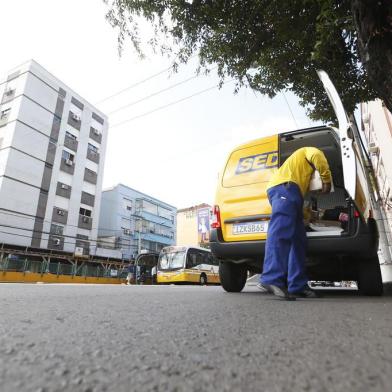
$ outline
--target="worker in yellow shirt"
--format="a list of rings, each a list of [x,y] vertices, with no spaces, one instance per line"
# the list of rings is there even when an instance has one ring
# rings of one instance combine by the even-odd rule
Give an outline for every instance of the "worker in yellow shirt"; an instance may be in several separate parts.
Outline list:
[[[327,160],[323,152],[313,147],[303,147],[294,152],[277,171],[267,186],[268,199],[272,207],[272,214],[268,229],[263,270],[258,287],[262,292],[268,292],[288,300],[294,300],[298,297],[312,298],[317,297],[316,293],[309,288],[305,268],[306,244],[306,233],[303,218],[303,207],[304,195],[308,191],[311,177],[315,170],[319,171],[322,182],[322,193],[328,193],[331,189],[332,177]]]

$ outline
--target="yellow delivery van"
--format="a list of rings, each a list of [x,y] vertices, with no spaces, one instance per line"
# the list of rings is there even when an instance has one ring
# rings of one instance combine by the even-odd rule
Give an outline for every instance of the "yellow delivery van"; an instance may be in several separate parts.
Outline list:
[[[210,244],[212,252],[220,261],[219,273],[222,286],[227,292],[240,292],[245,284],[248,272],[261,273],[268,227],[271,214],[271,208],[267,198],[266,187],[272,175],[295,150],[307,146],[315,147],[323,151],[329,163],[333,178],[334,191],[328,194],[309,192],[304,197],[304,209],[308,218],[306,222],[308,242],[307,269],[310,280],[334,281],[353,280],[357,281],[360,290],[366,295],[380,295],[382,291],[382,282],[378,257],[378,229],[372,214],[370,196],[363,165],[360,159],[359,148],[354,141],[348,122],[341,116],[339,120],[339,129],[326,126],[303,129],[271,136],[252,141],[239,146],[231,152],[219,177],[210,236]]]

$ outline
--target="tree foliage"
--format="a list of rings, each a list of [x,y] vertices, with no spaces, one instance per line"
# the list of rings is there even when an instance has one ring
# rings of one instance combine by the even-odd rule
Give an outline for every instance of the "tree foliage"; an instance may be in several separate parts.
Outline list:
[[[245,85],[271,97],[281,91],[290,90],[298,96],[302,105],[306,107],[312,119],[328,121],[336,119],[316,73],[316,69],[323,69],[329,74],[340,94],[347,111],[352,112],[358,103],[380,97],[387,101],[378,88],[377,81],[380,76],[372,78],[368,66],[373,67],[368,59],[370,53],[365,50],[375,33],[368,21],[363,25],[363,2],[386,9],[390,0],[210,0],[106,0],[110,7],[106,18],[119,30],[119,47],[123,46],[128,36],[139,54],[143,55],[143,45],[147,44],[166,53],[170,53],[175,63],[186,62],[196,53],[199,57],[201,69],[215,63],[222,82],[227,78],[235,78],[237,89]],[[153,27],[153,38],[147,41],[138,26],[140,20],[145,20]],[[386,18],[383,29],[375,23],[379,39],[389,32],[387,26],[390,19]],[[367,27],[361,30],[367,32],[358,39],[358,26]],[[364,53],[367,57],[365,64],[359,56]]]

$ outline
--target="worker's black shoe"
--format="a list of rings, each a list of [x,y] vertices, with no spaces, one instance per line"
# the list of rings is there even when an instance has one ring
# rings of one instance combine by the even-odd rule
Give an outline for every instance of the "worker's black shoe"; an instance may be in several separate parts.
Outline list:
[[[309,289],[304,289],[303,291],[296,293],[289,294],[293,296],[294,296],[298,298],[321,298],[321,295],[313,290]]]
[[[265,288],[274,295],[278,297],[283,300],[294,301],[296,300],[296,296],[294,296],[291,294],[289,294],[286,288],[282,288],[278,286],[274,285],[267,284],[263,284],[264,288]]]

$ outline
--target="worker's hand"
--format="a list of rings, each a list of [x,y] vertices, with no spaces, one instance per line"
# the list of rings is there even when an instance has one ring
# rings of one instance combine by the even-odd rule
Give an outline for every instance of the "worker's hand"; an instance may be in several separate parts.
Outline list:
[[[322,186],[322,193],[329,193],[331,190],[331,183],[323,183]]]

